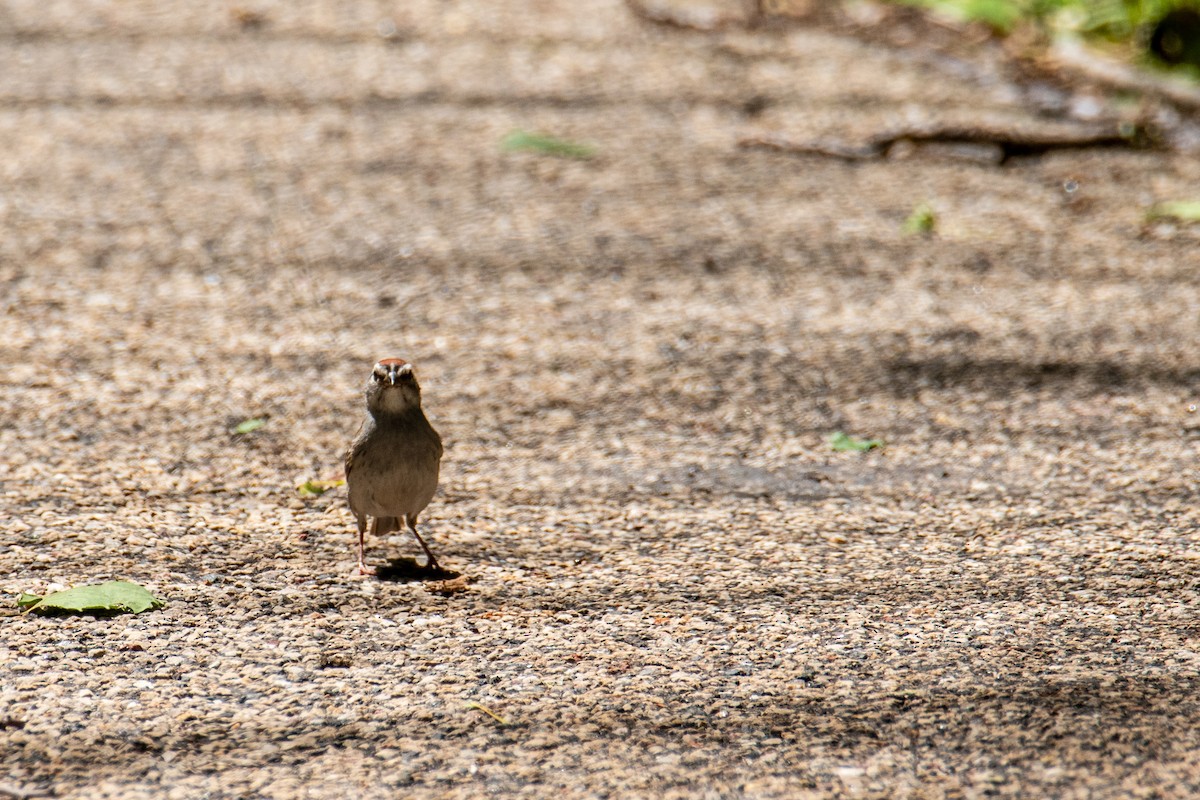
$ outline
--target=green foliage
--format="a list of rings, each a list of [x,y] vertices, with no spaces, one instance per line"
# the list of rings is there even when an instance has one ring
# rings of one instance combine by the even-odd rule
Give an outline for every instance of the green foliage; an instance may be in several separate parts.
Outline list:
[[[111,581],[101,584],[80,586],[50,594],[44,597],[23,592],[17,600],[17,605],[24,610],[46,614],[59,613],[138,613],[163,607],[165,602],[156,598],[141,585],[125,581]]]
[[[1008,33],[1023,22],[1033,23],[1049,32],[1074,32],[1116,41],[1127,41],[1135,38],[1141,28],[1153,24],[1169,11],[1182,5],[1181,0],[895,0],[903,4],[926,8],[954,19],[983,23],[1000,33]]]
[[[830,435],[829,443],[834,452],[863,452],[883,446],[883,441],[876,439],[862,439],[839,431]]]
[[[530,151],[553,156],[577,159],[589,159],[595,155],[596,150],[591,146],[562,139],[551,136],[518,130],[511,133],[503,140],[502,147],[508,151]]]
[[[1010,0],[958,0],[954,2],[943,1],[936,4],[937,6],[948,5],[947,10],[966,20],[981,22],[1000,32],[1009,32],[1023,17],[1021,3]]]
[[[1032,3],[1019,0],[897,0],[903,4],[925,8],[951,18],[963,21],[984,23],[1000,33],[1008,33],[1026,16]]]
[[[240,423],[233,429],[235,434],[248,434],[261,428],[267,424],[266,418],[251,418]]]

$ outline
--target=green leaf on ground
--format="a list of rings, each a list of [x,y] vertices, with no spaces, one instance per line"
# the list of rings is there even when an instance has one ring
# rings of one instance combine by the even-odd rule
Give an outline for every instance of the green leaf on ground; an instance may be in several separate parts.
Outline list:
[[[319,496],[332,489],[345,485],[345,480],[340,479],[338,480],[310,480],[301,484],[296,488],[301,495],[310,496]]]
[[[466,708],[480,711],[492,718],[502,726],[506,726],[509,724],[507,720],[487,707],[479,703],[472,701],[466,702]]]
[[[936,225],[936,215],[930,204],[922,203],[915,207],[903,224],[902,229],[905,234],[927,234],[932,233]]]
[[[863,439],[845,434],[844,432],[839,431],[830,435],[829,440],[830,445],[835,452],[862,452],[883,446],[883,441],[876,439]]]
[[[596,153],[595,147],[570,141],[547,135],[517,130],[505,137],[502,144],[503,148],[508,151],[530,151],[560,157],[579,159],[587,159],[593,157]]]
[[[1166,219],[1189,223],[1200,222],[1200,199],[1190,201],[1168,201],[1159,203],[1151,207],[1147,213],[1147,217],[1152,220],[1162,220]]]
[[[264,418],[251,418],[239,423],[234,429],[234,433],[239,434],[247,434],[262,428],[268,421]]]
[[[103,612],[136,613],[163,607],[165,602],[155,597],[145,588],[137,584],[125,581],[110,581],[102,584],[78,586],[42,597],[24,592],[18,599],[17,603],[23,610],[44,613],[84,613]]]

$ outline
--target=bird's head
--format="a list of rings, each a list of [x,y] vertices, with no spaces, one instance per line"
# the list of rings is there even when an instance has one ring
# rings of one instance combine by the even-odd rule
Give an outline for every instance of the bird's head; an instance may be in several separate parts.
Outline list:
[[[420,389],[411,364],[399,358],[386,358],[379,361],[374,366],[366,388],[366,393],[368,408],[373,415],[386,414],[397,414],[420,407]]]

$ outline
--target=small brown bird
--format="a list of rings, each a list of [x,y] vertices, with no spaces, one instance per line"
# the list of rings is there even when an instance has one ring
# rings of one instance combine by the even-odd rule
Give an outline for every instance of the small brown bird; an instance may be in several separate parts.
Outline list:
[[[364,540],[367,516],[373,517],[371,532],[373,536],[401,530],[401,519],[419,542],[427,557],[426,570],[439,570],[438,564],[432,552],[417,530],[418,515],[426,508],[436,491],[443,448],[440,437],[428,421],[421,408],[420,389],[411,364],[399,358],[386,358],[375,364],[365,390],[368,416],[344,459],[349,504],[358,526],[358,568],[361,574],[375,574],[375,569],[367,566],[364,559]]]

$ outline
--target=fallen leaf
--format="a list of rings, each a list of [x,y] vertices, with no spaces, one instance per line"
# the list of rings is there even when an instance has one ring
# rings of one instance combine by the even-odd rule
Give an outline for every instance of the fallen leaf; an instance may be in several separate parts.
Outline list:
[[[883,441],[876,439],[863,439],[845,434],[844,432],[838,431],[829,437],[829,444],[835,452],[862,452],[883,446]]]
[[[593,147],[547,135],[527,132],[518,130],[511,133],[504,139],[502,145],[505,150],[512,151],[531,151],[555,156],[578,159],[587,159],[593,157],[596,151]]]
[[[234,429],[234,433],[239,434],[248,434],[261,428],[268,422],[263,418],[251,418],[239,423]]]
[[[1200,199],[1191,201],[1168,201],[1156,204],[1148,210],[1147,217],[1152,220],[1171,219],[1182,222],[1200,222]]]
[[[508,721],[487,707],[479,703],[472,701],[466,702],[466,708],[480,711],[492,718],[500,724],[504,726],[509,725]]]
[[[301,484],[296,488],[301,495],[312,496],[319,496],[332,489],[345,485],[345,479],[337,480],[310,480]]]
[[[16,603],[26,611],[35,611],[41,613],[82,613],[103,612],[136,613],[163,607],[165,602],[155,597],[141,585],[125,581],[111,581],[101,584],[80,586],[50,594],[44,597],[23,592]]]
[[[469,591],[470,579],[461,576],[455,579],[433,582],[427,585],[427,590],[431,593],[446,597],[462,593]]]
[[[936,224],[936,214],[928,203],[922,203],[915,207],[904,223],[902,229],[905,234],[928,234],[933,232]]]

